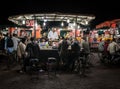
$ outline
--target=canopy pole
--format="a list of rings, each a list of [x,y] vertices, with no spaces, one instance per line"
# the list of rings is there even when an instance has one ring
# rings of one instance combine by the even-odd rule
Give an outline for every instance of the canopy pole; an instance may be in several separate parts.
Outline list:
[[[36,40],[36,18],[34,14],[34,37]]]

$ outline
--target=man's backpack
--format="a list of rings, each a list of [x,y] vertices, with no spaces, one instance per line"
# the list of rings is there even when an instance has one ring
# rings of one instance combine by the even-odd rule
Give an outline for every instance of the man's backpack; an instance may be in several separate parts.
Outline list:
[[[12,38],[8,37],[10,38],[7,38],[7,47],[13,47],[14,45]]]

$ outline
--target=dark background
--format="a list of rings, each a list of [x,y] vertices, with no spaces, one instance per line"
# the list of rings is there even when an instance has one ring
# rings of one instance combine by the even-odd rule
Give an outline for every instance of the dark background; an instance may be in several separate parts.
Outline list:
[[[116,0],[93,0],[95,1],[91,0],[47,0],[49,1],[45,0],[14,0],[16,1],[10,0],[8,1],[6,0],[2,1],[0,1],[0,13],[1,11],[0,18],[0,24],[9,24],[9,22],[7,20],[9,16],[22,14],[33,13],[49,13],[54,12],[69,13],[86,14],[90,14],[95,15],[96,19],[91,22],[91,26],[94,27],[98,24],[104,21],[108,20],[119,19],[120,17],[120,6],[118,1]]]

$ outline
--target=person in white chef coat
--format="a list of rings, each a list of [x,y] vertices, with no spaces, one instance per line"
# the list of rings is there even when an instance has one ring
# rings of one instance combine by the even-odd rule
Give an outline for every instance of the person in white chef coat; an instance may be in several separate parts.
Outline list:
[[[58,40],[58,33],[56,32],[56,28],[51,28],[53,29],[49,31],[48,34],[48,39],[52,41],[57,40]]]

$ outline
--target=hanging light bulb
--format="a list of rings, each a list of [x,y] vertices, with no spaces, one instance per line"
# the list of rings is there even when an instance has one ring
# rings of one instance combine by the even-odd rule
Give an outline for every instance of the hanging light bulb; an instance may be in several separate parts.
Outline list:
[[[61,26],[64,26],[64,23],[62,21]]]
[[[74,21],[73,25],[75,26],[76,24]]]
[[[23,19],[22,24],[25,24],[25,20],[24,21]]]
[[[43,19],[44,19],[44,17],[40,17]]]
[[[70,20],[68,18],[67,23],[70,23]]]
[[[44,22],[43,25],[44,26],[47,24]]]
[[[44,22],[47,22],[47,19],[44,19]]]
[[[36,21],[35,26],[37,29],[37,23]]]
[[[80,28],[79,24],[78,26],[78,30]]]
[[[85,24],[88,25],[88,21],[85,21]]]

